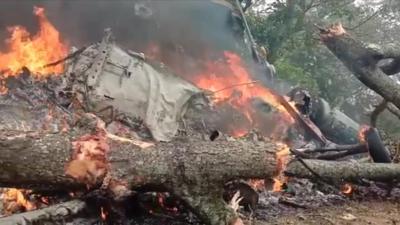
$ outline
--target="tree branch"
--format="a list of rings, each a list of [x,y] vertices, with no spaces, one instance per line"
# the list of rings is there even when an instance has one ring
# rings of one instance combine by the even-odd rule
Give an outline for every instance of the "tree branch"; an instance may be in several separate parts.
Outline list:
[[[400,110],[393,105],[394,104],[389,103],[387,107],[387,110],[392,113],[392,114],[396,116],[400,119]]]
[[[376,127],[376,124],[378,116],[386,109],[387,105],[388,104],[386,100],[382,100],[382,102],[378,105],[377,105],[371,114],[370,119],[370,124],[372,127]]]
[[[382,7],[381,6],[378,10],[371,15],[369,16],[365,19],[355,26],[350,28],[346,28],[349,30],[354,30],[360,27],[365,24],[372,19],[378,15],[384,8]]]
[[[380,95],[386,100],[393,103],[398,108],[400,108],[400,86],[387,76],[377,65],[380,60],[389,55],[391,56],[392,50],[383,54],[370,48],[361,42],[354,39],[349,35],[346,32],[340,24],[339,25],[335,25],[328,29],[321,31],[320,37],[323,42],[334,55],[343,62],[346,67],[365,85]]]

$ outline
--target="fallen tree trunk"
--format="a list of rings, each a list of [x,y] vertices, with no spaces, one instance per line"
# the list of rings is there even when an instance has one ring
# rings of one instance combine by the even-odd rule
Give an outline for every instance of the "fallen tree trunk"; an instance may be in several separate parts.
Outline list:
[[[142,149],[130,143],[126,143],[115,140],[107,140],[110,150],[107,155],[108,163],[108,170],[105,178],[97,179],[93,186],[103,186],[117,199],[129,195],[131,190],[148,186],[155,186],[164,188],[188,203],[205,222],[211,224],[230,224],[232,219],[236,218],[236,214],[222,201],[223,184],[227,181],[233,179],[253,177],[258,178],[272,177],[276,174],[275,152],[280,148],[274,144],[241,140],[235,141],[228,141],[221,138],[213,142],[209,141],[203,141],[198,137],[190,137],[167,143],[160,143],[146,149]],[[79,188],[84,189],[86,184],[76,179],[69,178],[66,174],[65,168],[71,161],[74,153],[72,142],[87,132],[82,130],[73,130],[67,133],[56,133],[52,134],[34,133],[0,132],[0,186],[30,188],[43,190],[50,189],[73,190]],[[92,176],[90,168],[78,167],[84,172],[84,176]]]
[[[134,188],[146,184],[165,184],[177,177],[187,179],[200,184],[202,182],[222,183],[232,179],[243,177],[253,177],[257,178],[271,177],[276,172],[275,153],[279,147],[272,143],[257,143],[242,140],[230,141],[219,139],[213,142],[200,140],[194,137],[183,140],[179,140],[169,143],[160,143],[146,149],[142,149],[132,144],[120,142],[116,140],[108,140],[111,150],[108,155],[110,170],[116,178],[127,180],[130,187]],[[32,133],[0,132],[0,181],[0,185],[6,187],[13,187],[57,190],[58,189],[67,190],[85,187],[76,181],[66,176],[65,167],[71,159],[72,153],[72,142],[77,139],[83,133],[74,131],[69,133],[48,134],[44,133]]]
[[[222,200],[222,186],[227,180],[242,178],[259,178],[272,177],[276,175],[276,165],[275,152],[280,149],[276,144],[241,140],[230,141],[220,138],[212,142],[203,140],[198,136],[190,136],[168,143],[159,143],[154,146],[143,149],[129,143],[122,142],[118,140],[107,140],[111,150],[107,154],[109,166],[107,174],[104,179],[97,180],[97,185],[107,186],[109,192],[120,198],[127,191],[151,186],[164,188],[187,202],[202,219],[210,224],[229,224],[235,215]],[[78,188],[85,188],[85,184],[66,175],[65,168],[72,159],[73,151],[73,142],[88,131],[76,128],[67,133],[30,133],[0,132],[0,185],[4,186],[43,189],[55,189],[70,190]],[[364,179],[383,181],[390,181],[400,178],[400,166],[396,164],[387,164],[344,162],[332,162],[317,160],[304,160],[311,169],[323,178],[335,181],[357,181]],[[285,173],[289,176],[311,178],[316,177],[296,160],[288,164]]]

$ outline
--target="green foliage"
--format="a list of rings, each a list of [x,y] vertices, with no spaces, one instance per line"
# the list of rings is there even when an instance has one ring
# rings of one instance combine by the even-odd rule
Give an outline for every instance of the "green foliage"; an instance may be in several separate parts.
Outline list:
[[[279,74],[279,78],[293,84],[298,85],[302,87],[304,87],[311,91],[316,92],[318,92],[318,86],[314,79],[313,79],[311,74],[306,71],[301,67],[293,65],[293,64],[288,61],[284,60],[278,60],[275,65],[276,66],[277,74]]]

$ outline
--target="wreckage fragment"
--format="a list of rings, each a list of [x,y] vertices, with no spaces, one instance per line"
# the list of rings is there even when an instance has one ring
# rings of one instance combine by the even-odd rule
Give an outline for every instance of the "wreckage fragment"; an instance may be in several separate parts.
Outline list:
[[[107,30],[102,42],[91,46],[74,58],[67,69],[68,73],[67,76],[73,91],[80,94],[79,99],[86,108],[85,111],[93,112],[101,117],[106,121],[111,121],[116,118],[123,116],[131,118],[141,118],[155,140],[160,141],[169,141],[176,135],[179,125],[186,110],[189,100],[194,96],[202,92],[200,89],[169,72],[163,65],[148,62],[142,57],[138,57],[137,54],[131,54],[126,52],[117,46],[112,40],[111,30]]]

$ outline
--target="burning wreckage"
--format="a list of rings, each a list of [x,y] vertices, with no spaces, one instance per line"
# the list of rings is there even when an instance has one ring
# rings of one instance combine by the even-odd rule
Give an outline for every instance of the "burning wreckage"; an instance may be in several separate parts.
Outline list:
[[[285,97],[252,79],[239,55],[228,51],[223,52],[225,60],[208,64],[206,71],[188,80],[174,74],[163,64],[147,58],[145,54],[122,49],[114,41],[110,30],[106,30],[102,42],[74,50],[63,60],[45,53],[46,62],[33,65],[13,55],[0,55],[2,84],[0,123],[0,186],[11,188],[3,191],[3,210],[7,216],[0,219],[0,224],[53,223],[65,221],[78,221],[89,224],[102,220],[112,224],[124,223],[128,219],[126,215],[133,203],[150,215],[159,215],[168,218],[192,218],[185,214],[188,210],[206,224],[242,224],[237,210],[241,204],[249,211],[255,211],[260,197],[253,188],[265,189],[271,184],[274,191],[290,188],[288,177],[308,178],[332,187],[348,182],[362,184],[372,181],[393,181],[399,177],[400,167],[393,163],[375,128],[361,127],[339,111],[331,110],[326,101],[311,97],[306,90],[294,89]],[[298,207],[306,207],[296,199],[281,196],[278,203]],[[363,162],[364,159],[340,161],[336,160],[369,153],[374,162]],[[40,8],[35,11],[44,23],[48,22]],[[54,52],[66,53],[66,48],[54,48]],[[229,76],[213,76],[217,72],[226,73],[228,69]],[[351,192],[351,186],[347,183],[345,193]],[[36,202],[26,196],[37,196]],[[11,215],[20,211],[30,211]]]

